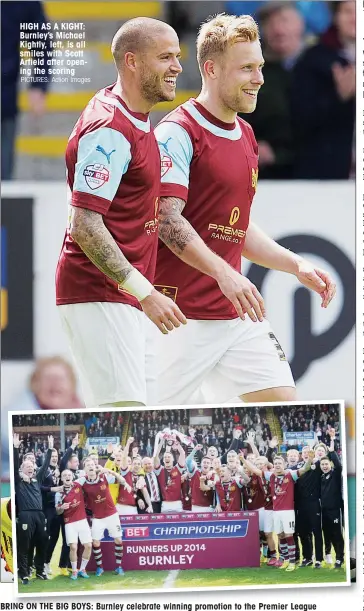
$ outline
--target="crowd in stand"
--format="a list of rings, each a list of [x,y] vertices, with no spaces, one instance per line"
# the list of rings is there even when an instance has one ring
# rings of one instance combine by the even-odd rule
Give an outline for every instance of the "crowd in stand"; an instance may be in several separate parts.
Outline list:
[[[304,407],[298,406],[292,407],[288,414],[284,407],[276,408],[279,415],[279,421],[283,433],[288,432],[314,432],[318,441],[321,441],[327,445],[330,438],[329,432],[331,428],[339,430],[339,414],[338,407],[333,405],[326,406],[316,405],[308,405]]]

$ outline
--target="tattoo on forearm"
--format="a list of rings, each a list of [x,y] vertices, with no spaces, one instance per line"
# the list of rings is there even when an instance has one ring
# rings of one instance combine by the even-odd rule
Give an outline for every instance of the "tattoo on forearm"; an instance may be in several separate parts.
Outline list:
[[[188,243],[199,237],[197,233],[186,219],[181,214],[185,205],[184,200],[174,197],[164,197],[160,199],[159,220],[159,236],[163,243],[174,252],[177,256],[182,254]]]
[[[84,208],[73,208],[71,219],[71,235],[86,255],[98,269],[110,278],[121,285],[125,281],[132,271],[133,267],[127,260],[104,224],[101,214],[95,212]]]

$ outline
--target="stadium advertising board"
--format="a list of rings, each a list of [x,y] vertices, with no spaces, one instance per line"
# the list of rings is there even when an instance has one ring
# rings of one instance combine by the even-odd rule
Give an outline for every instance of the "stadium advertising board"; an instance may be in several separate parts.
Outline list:
[[[304,443],[311,446],[316,442],[316,437],[314,431],[301,431],[297,432],[283,432],[283,439],[286,444],[296,445],[299,444]]]
[[[120,438],[116,436],[111,436],[113,437],[88,437],[86,441],[86,445],[88,448],[97,447],[104,447],[108,445],[109,443],[113,444],[117,444],[120,442]]]
[[[250,510],[250,512],[201,513],[164,514],[120,516],[123,533],[123,568],[127,570],[204,569],[250,567],[259,567],[260,559],[258,513]],[[113,540],[106,537],[101,543],[105,570],[114,570]],[[95,570],[96,566],[92,557],[88,566],[90,570]]]

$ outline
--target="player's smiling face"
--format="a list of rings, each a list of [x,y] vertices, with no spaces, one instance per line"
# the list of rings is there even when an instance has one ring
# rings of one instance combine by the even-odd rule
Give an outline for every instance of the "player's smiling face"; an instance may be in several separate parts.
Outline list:
[[[211,466],[211,462],[210,459],[206,458],[203,458],[201,462],[201,467],[202,473],[207,474],[209,471]]]
[[[69,470],[65,470],[62,472],[61,479],[62,482],[66,487],[71,485],[73,480],[72,472]]]
[[[253,42],[240,42],[236,43],[229,48],[221,59],[220,65],[221,69],[219,73],[219,92],[220,98],[225,107],[236,112],[247,113],[253,112],[256,108],[258,92],[264,81],[262,71],[264,63],[260,42],[258,40]]]
[[[285,467],[285,463],[284,463],[283,459],[275,459],[274,462],[274,473],[277,475],[283,475]]]
[[[178,37],[172,28],[167,28],[164,34],[160,34],[153,44],[143,56],[140,75],[140,84],[144,98],[154,104],[164,101],[171,101],[175,99],[176,85],[176,80],[182,69],[179,61],[180,57],[180,51]]]
[[[171,469],[173,466],[173,461],[174,463],[173,456],[170,452],[165,452],[163,460],[164,464],[164,465],[167,469]]]
[[[217,457],[218,455],[218,451],[216,447],[215,446],[211,446],[208,448],[207,455],[208,457],[212,459]]]

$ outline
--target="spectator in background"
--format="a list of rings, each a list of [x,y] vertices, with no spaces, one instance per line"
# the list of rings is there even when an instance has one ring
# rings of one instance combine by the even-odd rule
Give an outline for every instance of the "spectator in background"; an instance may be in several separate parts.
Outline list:
[[[260,91],[256,111],[248,116],[243,116],[253,127],[259,148],[259,178],[276,179],[287,179],[292,178],[293,166],[293,144],[291,110],[290,102],[292,74],[294,66],[305,46],[304,27],[304,21],[294,2],[282,1],[268,3],[263,6],[259,12],[261,27],[263,54],[265,59],[265,65],[263,69],[264,85]]]
[[[40,32],[41,26],[46,21],[41,1],[23,1],[1,2],[1,55],[2,61],[1,72],[1,180],[8,180],[12,178],[14,162],[14,154],[18,108],[17,102],[20,60],[19,46],[20,36],[20,23],[31,23],[38,24]],[[28,92],[28,97],[30,109],[36,117],[42,116],[45,110],[45,95],[49,84],[43,78],[34,75],[34,79],[38,79],[31,83]],[[45,77],[49,76],[49,67],[45,65]],[[50,48],[47,39],[45,58]]]
[[[1,413],[1,422],[2,434],[1,438],[2,456],[2,478],[5,479],[9,476],[8,428],[7,417],[9,411],[45,410],[78,409],[82,409],[83,405],[78,398],[76,392],[76,378],[73,370],[71,366],[66,360],[61,357],[56,356],[54,357],[48,357],[38,360],[34,370],[30,378],[29,388],[19,397],[15,403],[6,409],[2,408]]]
[[[356,22],[355,16],[356,4],[354,0],[332,1],[333,25],[321,38],[319,43],[304,53],[294,70],[292,107],[296,153],[294,168],[294,177],[300,179],[319,179],[324,180],[346,179],[354,175],[355,165],[355,95],[356,89],[355,56]]]

